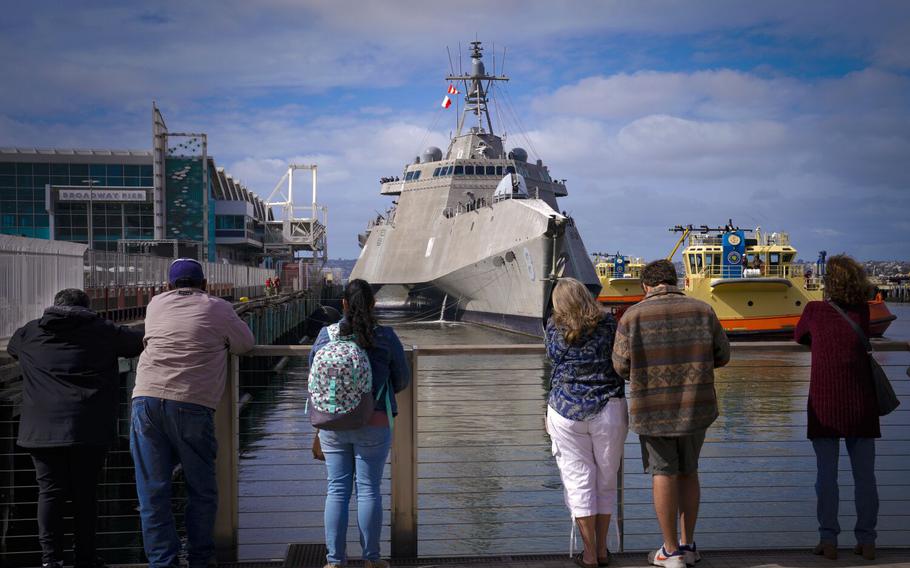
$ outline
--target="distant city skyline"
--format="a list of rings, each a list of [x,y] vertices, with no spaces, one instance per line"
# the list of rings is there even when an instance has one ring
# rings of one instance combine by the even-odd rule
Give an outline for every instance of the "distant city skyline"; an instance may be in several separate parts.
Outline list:
[[[443,109],[450,50],[455,61],[475,37],[485,42],[488,68],[494,60],[511,78],[493,127],[507,133],[507,147],[520,146],[549,166],[554,178],[566,178],[569,195],[559,205],[574,216],[589,252],[617,252],[651,259],[666,256],[677,238],[667,229],[675,224],[720,225],[731,219],[740,226],[788,232],[801,258],[812,259],[820,249],[868,260],[908,259],[910,250],[910,40],[910,4],[899,2],[574,2],[556,6],[543,2],[466,2],[436,7],[417,2],[243,2],[231,0],[212,4],[104,2],[65,4],[39,1],[6,5],[0,31],[4,88],[0,90],[0,147],[151,148],[151,101],[156,99],[172,130],[207,132],[210,153],[247,186],[266,199],[289,162],[318,163],[320,201],[329,207],[329,256],[357,258],[357,233],[392,201],[379,195],[379,177],[395,176],[429,144],[445,148],[457,117],[455,107]]]

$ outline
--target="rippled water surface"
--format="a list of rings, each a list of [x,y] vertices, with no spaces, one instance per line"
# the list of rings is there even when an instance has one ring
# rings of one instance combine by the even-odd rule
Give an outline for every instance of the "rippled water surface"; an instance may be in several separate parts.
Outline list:
[[[562,489],[543,426],[548,371],[543,356],[468,356],[420,357],[418,387],[419,527],[420,555],[453,555],[566,551],[570,529],[569,515],[563,503]],[[805,436],[805,399],[808,386],[809,353],[737,351],[731,364],[716,373],[721,416],[710,429],[700,464],[703,493],[697,536],[700,548],[807,547],[815,542],[814,454]],[[322,509],[325,481],[324,466],[310,457],[311,431],[305,412],[306,368],[294,360],[280,372],[245,372],[241,382],[250,399],[242,414],[241,501],[241,558],[282,558],[287,542],[322,542]],[[877,443],[877,467],[880,497],[879,544],[894,545],[910,543],[910,384],[905,374],[910,353],[879,354],[904,405],[882,421],[883,439]],[[642,473],[638,439],[630,432],[625,449],[622,502],[624,547],[628,550],[652,548],[660,539],[650,500],[650,478]],[[475,326],[446,323],[396,325],[404,344],[509,344],[534,342],[527,337]],[[843,541],[852,543],[853,506],[850,500],[852,482],[846,457],[841,459]],[[898,318],[887,336],[910,341],[910,305],[891,305]],[[352,555],[359,553],[353,512],[350,533]],[[388,516],[386,512],[383,547],[388,554]],[[615,531],[611,548],[619,547]],[[388,495],[388,470],[383,490]]]

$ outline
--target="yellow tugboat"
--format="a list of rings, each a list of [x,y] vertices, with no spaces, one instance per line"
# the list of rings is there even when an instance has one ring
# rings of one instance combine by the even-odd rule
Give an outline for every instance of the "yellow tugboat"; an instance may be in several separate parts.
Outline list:
[[[727,226],[718,228],[684,226],[675,226],[671,231],[682,233],[673,250],[667,258],[671,260],[682,243],[688,238],[688,243],[682,254],[685,268],[684,289],[686,294],[711,304],[728,335],[774,335],[792,332],[807,302],[823,299],[822,279],[825,263],[825,251],[821,252],[814,268],[794,264],[797,251],[791,244],[788,233],[762,233],[760,229],[742,229],[733,226],[731,221]],[[870,324],[872,335],[881,336],[895,318],[881,299],[870,301]]]
[[[640,276],[644,263],[641,258],[624,256],[618,252],[616,254],[594,253],[595,270],[602,285],[603,286],[596,300],[608,306],[627,306],[638,302],[645,296],[641,286]]]

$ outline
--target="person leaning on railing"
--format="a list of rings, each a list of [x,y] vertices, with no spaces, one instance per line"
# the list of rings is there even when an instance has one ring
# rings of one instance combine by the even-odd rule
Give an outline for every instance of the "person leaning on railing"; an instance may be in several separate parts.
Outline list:
[[[17,443],[32,455],[39,489],[37,513],[43,567],[48,568],[63,568],[63,518],[67,496],[73,504],[76,568],[93,568],[104,564],[96,557],[97,483],[109,446],[115,441],[118,398],[120,379],[118,357],[136,357],[142,351],[142,333],[107,321],[89,308],[90,300],[84,290],[66,289],[56,293],[53,307],[47,308],[41,318],[28,323],[13,334],[6,349],[19,363],[23,378],[23,394]]]
[[[794,340],[811,346],[812,353],[809,392],[807,404],[808,420],[807,434],[813,445],[817,460],[817,515],[819,526],[819,542],[813,551],[830,559],[837,559],[837,538],[840,531],[838,520],[839,496],[837,478],[840,438],[844,438],[851,465],[855,488],[855,504],[857,516],[854,532],[856,540],[854,552],[868,559],[875,559],[876,526],[879,504],[874,468],[875,454],[875,438],[881,437],[877,401],[865,345],[852,327],[828,301],[814,301],[807,304],[794,332]],[[834,303],[869,336],[868,282],[863,267],[846,255],[837,255],[828,259],[824,279],[824,290],[829,302]]]
[[[729,341],[713,309],[706,303],[686,296],[676,287],[677,275],[674,265],[665,259],[648,263],[642,270],[641,280],[646,297],[624,313],[617,328],[612,360],[617,373],[629,379],[630,428],[639,434],[644,470],[652,474],[654,505],[663,536],[663,546],[649,555],[649,563],[667,568],[680,568],[695,564],[700,558],[694,535],[700,500],[698,461],[707,428],[719,417],[714,384],[714,369],[726,365],[730,357]],[[681,534],[677,535],[678,523]]]
[[[607,538],[611,517],[617,502],[617,474],[622,462],[624,442],[628,432],[628,419],[623,380],[613,369],[611,358],[616,323],[613,317],[599,306],[583,284],[571,277],[558,280],[553,292],[553,314],[546,326],[545,345],[552,369],[546,419],[546,426],[564,487],[566,504],[582,536],[584,550],[574,561],[584,568],[608,565]]]
[[[320,430],[318,434],[328,473],[328,489],[326,497],[324,519],[327,553],[327,568],[337,568],[345,565],[349,502],[355,481],[357,488],[357,510],[364,568],[388,568],[388,563],[380,558],[380,536],[382,520],[382,500],[380,486],[384,468],[391,446],[391,426],[388,415],[398,415],[397,403],[394,394],[407,388],[411,380],[409,368],[400,339],[391,328],[379,325],[374,314],[375,300],[370,284],[361,279],[353,279],[346,285],[343,295],[343,315],[338,331],[341,336],[353,336],[356,343],[365,350],[369,358],[372,377],[372,395],[374,399],[374,412],[367,425],[355,430]],[[330,342],[328,328],[324,327],[320,332],[311,350],[309,361],[311,368],[316,353]],[[387,393],[391,409],[386,409],[386,399],[383,393]]]
[[[177,259],[169,267],[169,291],[155,296],[148,305],[145,323],[145,348],[139,360],[132,396],[130,446],[135,469],[144,547],[150,568],[177,567],[180,544],[172,511],[172,477],[175,466],[181,463],[187,487],[187,503],[184,516],[187,535],[187,559],[190,568],[205,568],[214,558],[215,549],[213,533],[218,501],[215,464],[217,445],[214,432],[214,413],[226,385],[228,353],[241,354],[253,348],[255,339],[246,323],[238,317],[230,303],[206,293],[206,281],[201,264],[193,259]]]

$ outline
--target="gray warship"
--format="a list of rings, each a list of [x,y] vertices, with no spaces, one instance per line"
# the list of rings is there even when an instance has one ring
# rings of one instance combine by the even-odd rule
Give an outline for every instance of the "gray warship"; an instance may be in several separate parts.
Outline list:
[[[358,236],[361,252],[350,278],[363,278],[375,286],[379,307],[411,307],[430,320],[443,313],[447,319],[472,322],[541,336],[555,278],[568,275],[582,281],[595,295],[602,287],[572,218],[560,212],[556,198],[568,195],[564,180],[552,179],[548,168],[540,159],[530,164],[526,150],[516,147],[506,151],[503,137],[494,132],[487,99],[494,82],[509,80],[505,75],[488,74],[483,63],[483,45],[477,40],[470,46],[470,73],[451,74],[445,78],[464,94],[464,108],[445,155],[439,148],[430,147],[406,166],[400,177],[381,179],[381,194],[397,198],[386,213],[371,220],[366,231]]]

